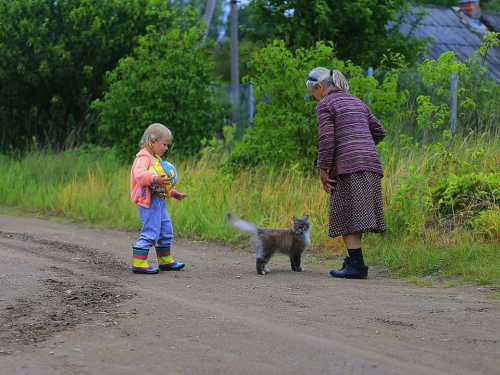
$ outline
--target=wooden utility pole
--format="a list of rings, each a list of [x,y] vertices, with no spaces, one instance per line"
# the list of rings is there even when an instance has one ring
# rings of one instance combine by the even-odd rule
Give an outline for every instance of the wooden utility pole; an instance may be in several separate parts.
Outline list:
[[[238,28],[238,9],[237,0],[230,0],[230,15],[231,37],[231,91],[232,113],[232,122],[239,128],[240,106],[240,88],[239,65],[239,51]]]
[[[457,104],[458,82],[458,75],[454,73],[451,76],[450,82],[451,80],[450,88],[451,93],[450,116],[450,124],[451,132],[454,136],[457,130],[457,110],[458,112]]]
[[[206,30],[205,31],[203,39],[205,39],[208,35],[216,4],[216,0],[207,0],[206,6],[203,18],[207,26]]]

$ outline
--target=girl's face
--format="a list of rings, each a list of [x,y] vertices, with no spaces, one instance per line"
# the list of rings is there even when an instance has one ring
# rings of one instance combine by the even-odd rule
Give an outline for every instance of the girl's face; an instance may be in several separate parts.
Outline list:
[[[150,147],[154,154],[161,156],[168,150],[168,145],[169,147],[170,142],[168,138],[160,138],[158,141],[151,143]]]

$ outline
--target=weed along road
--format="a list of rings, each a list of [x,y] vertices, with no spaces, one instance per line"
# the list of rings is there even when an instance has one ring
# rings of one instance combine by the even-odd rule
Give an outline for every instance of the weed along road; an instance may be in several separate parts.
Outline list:
[[[136,276],[127,270],[131,245],[137,233],[97,229],[36,219],[0,216],[0,373],[6,375],[29,374],[65,375],[80,374],[367,374],[426,374],[498,374],[500,370],[500,304],[489,289],[472,286],[448,288],[426,288],[389,278],[382,272],[373,272],[369,280],[344,281],[328,278],[326,267],[306,262],[303,273],[290,273],[287,259],[276,257],[271,262],[271,273],[265,276],[256,276],[254,258],[251,253],[212,243],[176,240],[175,254],[187,264],[185,271]]]

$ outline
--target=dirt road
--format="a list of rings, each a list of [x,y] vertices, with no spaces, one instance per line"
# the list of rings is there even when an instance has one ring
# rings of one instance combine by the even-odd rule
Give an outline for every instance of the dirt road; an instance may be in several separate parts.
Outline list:
[[[32,374],[62,375],[85,374],[288,374],[426,374],[500,374],[500,303],[479,287],[465,287],[444,289],[420,287],[375,274],[368,281],[345,281],[328,278],[326,268],[306,263],[304,273],[290,273],[286,258],[274,258],[271,264],[273,272],[265,276],[257,276],[254,271],[254,261],[251,253],[205,242],[176,241],[175,253],[187,263],[187,270],[150,276],[135,275],[127,271],[130,245],[135,237],[135,233],[95,229],[43,220],[0,216],[0,375]]]

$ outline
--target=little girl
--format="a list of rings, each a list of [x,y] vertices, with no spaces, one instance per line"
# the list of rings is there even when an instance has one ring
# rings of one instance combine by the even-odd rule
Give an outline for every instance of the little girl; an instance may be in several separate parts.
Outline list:
[[[169,182],[169,176],[156,174],[152,168],[154,162],[161,161],[161,157],[167,150],[172,141],[172,134],[168,128],[161,124],[155,122],[146,129],[139,144],[141,149],[137,154],[131,169],[130,184],[132,201],[137,205],[142,224],[142,229],[138,240],[133,247],[132,269],[133,273],[155,274],[160,271],[179,270],[184,267],[184,263],[175,260],[171,254],[171,245],[173,237],[172,225],[165,202],[166,196],[181,200],[185,198],[186,194],[176,191],[173,187],[165,193],[157,193],[153,186],[163,186]],[[155,245],[158,260],[159,268],[149,265],[148,258],[149,249]]]

